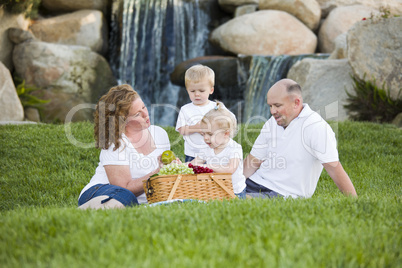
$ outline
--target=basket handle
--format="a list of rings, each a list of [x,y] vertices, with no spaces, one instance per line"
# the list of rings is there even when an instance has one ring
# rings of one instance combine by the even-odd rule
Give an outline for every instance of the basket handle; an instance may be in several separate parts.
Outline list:
[[[146,181],[146,191],[145,193],[147,197],[150,196],[152,196],[153,192],[153,186],[152,188],[150,179],[152,178],[148,178]]]
[[[210,175],[210,178],[214,181],[226,191],[232,198],[236,198],[236,195],[225,186],[220,180],[216,179],[215,179],[213,175]]]
[[[175,193],[178,186],[181,180],[182,176],[183,175],[179,174],[174,184],[167,200],[170,201],[168,200],[172,200],[174,193]]]

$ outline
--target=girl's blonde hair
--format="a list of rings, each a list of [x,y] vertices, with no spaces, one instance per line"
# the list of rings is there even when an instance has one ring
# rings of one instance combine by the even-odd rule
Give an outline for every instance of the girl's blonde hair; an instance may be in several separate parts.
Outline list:
[[[232,113],[224,106],[222,102],[218,101],[216,101],[216,106],[211,110],[205,114],[201,121],[201,123],[208,124],[206,125],[211,126],[213,124],[217,124],[219,128],[226,131],[228,130],[229,132],[229,136],[232,138],[236,135],[237,131],[237,121],[233,113]]]
[[[206,79],[209,83],[211,87],[214,87],[215,80],[215,76],[214,72],[210,67],[199,64],[198,64],[189,68],[185,73],[185,86],[187,87],[189,83],[198,83],[203,80]]]
[[[94,128],[95,148],[108,149],[113,144],[115,145],[114,150],[118,149],[121,146],[120,141],[124,132],[127,118],[133,101],[138,98],[140,98],[139,94],[128,84],[116,86],[111,88],[108,93],[101,97],[96,107],[94,118]]]

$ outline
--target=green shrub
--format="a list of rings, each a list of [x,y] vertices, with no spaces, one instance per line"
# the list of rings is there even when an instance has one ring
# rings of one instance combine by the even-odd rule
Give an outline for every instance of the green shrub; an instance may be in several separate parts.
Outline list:
[[[358,121],[383,122],[391,122],[396,116],[396,115],[402,111],[402,98],[400,97],[401,89],[396,99],[392,99],[390,96],[390,90],[383,89],[376,86],[375,80],[371,81],[367,81],[352,76],[354,83],[354,87],[355,95],[346,91],[348,104],[343,106],[349,111],[350,119]]]
[[[48,103],[51,100],[44,100],[37,97],[38,96],[31,95],[31,93],[39,90],[39,88],[32,86],[28,86],[25,84],[25,80],[22,80],[17,78],[15,82],[19,84],[16,87],[17,93],[20,99],[21,103],[24,108],[31,107],[36,108],[40,111],[42,109],[44,104]],[[18,81],[22,82],[18,83]]]
[[[0,0],[0,7],[4,7],[7,11],[13,14],[23,14],[28,18],[33,18],[37,17],[38,13],[38,9],[41,2],[41,0]]]

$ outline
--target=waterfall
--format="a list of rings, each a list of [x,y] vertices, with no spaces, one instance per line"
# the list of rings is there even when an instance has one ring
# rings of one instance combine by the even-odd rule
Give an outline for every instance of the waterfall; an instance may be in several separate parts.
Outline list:
[[[111,36],[110,43],[111,47],[110,60],[111,66],[120,84],[125,83],[132,85],[134,89],[138,91],[149,110],[152,123],[164,126],[175,125],[179,109],[177,105],[179,97],[179,92],[182,88],[171,83],[170,76],[176,65],[186,60],[206,55],[210,46],[208,42],[210,15],[201,9],[199,1],[177,0],[113,0],[112,11]],[[250,65],[245,68],[249,75],[244,92],[244,103],[242,99],[239,108],[243,123],[265,121],[270,115],[266,100],[267,91],[275,82],[285,77],[291,66],[297,61],[305,57],[324,58],[329,55],[310,54],[294,56],[283,55],[279,56],[253,56]],[[237,79],[242,75],[238,73],[233,79]]]
[[[207,26],[209,22],[209,16],[200,10],[198,1],[189,2],[185,0],[124,0],[123,7],[120,51],[118,63],[114,67],[119,83],[127,83],[133,86],[139,93],[149,110],[152,124],[161,125],[174,125],[180,107],[176,107],[179,93],[180,87],[171,84],[169,76],[177,64],[189,59],[205,55],[205,50],[209,32]]]
[[[266,122],[269,118],[271,116],[269,108],[267,104],[267,93],[269,89],[273,84],[281,79],[285,78],[289,70],[293,64],[302,59],[311,57],[313,58],[324,59],[328,57],[328,54],[303,54],[305,55],[288,56],[290,55],[270,56],[252,56],[252,58],[249,69],[249,76],[247,82],[244,96],[245,100],[242,123],[253,123]]]

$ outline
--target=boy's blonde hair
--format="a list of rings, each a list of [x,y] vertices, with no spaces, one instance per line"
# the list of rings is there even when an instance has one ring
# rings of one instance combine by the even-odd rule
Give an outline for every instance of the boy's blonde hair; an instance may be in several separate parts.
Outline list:
[[[202,80],[207,79],[210,84],[211,87],[214,87],[215,80],[215,76],[214,72],[210,67],[199,64],[198,64],[189,68],[185,73],[185,86],[187,87],[189,82],[190,83],[198,83]]]
[[[201,123],[207,124],[209,128],[212,124],[216,123],[220,129],[225,130],[225,131],[229,130],[229,136],[232,138],[236,135],[237,131],[237,124],[235,116],[224,106],[222,102],[216,101],[216,106],[211,110],[205,114],[201,121]]]

